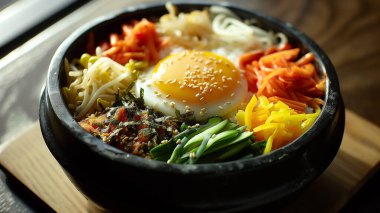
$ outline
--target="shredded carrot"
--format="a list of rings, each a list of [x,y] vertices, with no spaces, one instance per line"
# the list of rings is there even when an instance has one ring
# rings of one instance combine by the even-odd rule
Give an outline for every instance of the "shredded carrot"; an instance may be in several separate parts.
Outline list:
[[[112,33],[109,37],[109,41],[101,43],[100,46],[103,52],[103,55],[108,57],[114,60],[123,65],[129,62],[130,59],[147,61],[151,64],[156,63],[159,59],[158,51],[161,45],[161,42],[157,34],[155,24],[143,18],[140,22],[136,21],[129,25],[122,25],[122,34]]]
[[[300,49],[297,48],[291,49],[291,45],[287,44],[280,50],[275,48],[271,48],[265,51],[256,51],[242,55],[239,59],[239,67],[244,70],[248,83],[249,90],[259,96],[264,96],[268,97],[270,101],[274,103],[281,100],[283,102],[287,104],[298,112],[304,112],[308,106],[314,108],[315,110],[320,107],[323,103],[319,98],[323,96],[325,89],[325,79],[320,78],[313,64],[315,59],[313,53],[308,53],[299,58]]]

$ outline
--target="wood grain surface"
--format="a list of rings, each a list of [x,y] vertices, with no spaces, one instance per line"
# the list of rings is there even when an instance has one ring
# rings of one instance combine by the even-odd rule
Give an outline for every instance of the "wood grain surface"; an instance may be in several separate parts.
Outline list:
[[[380,129],[349,111],[346,111],[346,128],[342,145],[335,159],[325,172],[293,201],[286,206],[284,212],[338,212],[351,197],[371,175],[378,168],[380,161]],[[59,212],[84,212],[101,211],[86,200],[82,194],[74,187],[48,149],[43,140],[38,123],[35,123],[32,128],[20,137],[8,144],[7,147],[0,152],[0,163],[17,178],[37,195],[53,209]]]

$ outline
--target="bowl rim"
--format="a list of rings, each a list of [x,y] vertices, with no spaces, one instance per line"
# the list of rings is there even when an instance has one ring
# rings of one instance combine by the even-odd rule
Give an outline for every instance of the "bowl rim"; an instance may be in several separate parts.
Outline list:
[[[124,152],[103,142],[80,127],[67,108],[61,92],[60,75],[65,55],[69,48],[76,40],[101,24],[129,13],[147,13],[148,10],[165,8],[165,3],[159,3],[148,3],[130,6],[115,12],[100,17],[84,25],[76,30],[68,37],[61,44],[56,51],[49,66],[46,87],[48,98],[55,115],[61,122],[64,127],[69,130],[78,142],[84,144],[93,152],[107,159],[127,165],[143,169],[156,170],[160,172],[165,172],[181,174],[204,174],[233,172],[245,169],[255,169],[270,166],[300,150],[315,139],[318,135],[328,124],[332,122],[333,118],[336,113],[340,98],[339,84],[335,68],[324,51],[311,39],[306,35],[298,30],[290,24],[279,20],[273,17],[252,9],[247,9],[224,2],[193,2],[189,3],[177,2],[172,3],[177,7],[197,7],[222,6],[233,10],[251,14],[261,20],[268,22],[280,29],[294,35],[307,50],[314,53],[316,60],[320,65],[321,72],[326,74],[327,80],[326,79],[325,103],[322,108],[319,116],[309,130],[287,145],[271,152],[267,155],[263,155],[252,158],[218,163],[198,164],[193,165],[171,164],[164,162],[147,159]]]

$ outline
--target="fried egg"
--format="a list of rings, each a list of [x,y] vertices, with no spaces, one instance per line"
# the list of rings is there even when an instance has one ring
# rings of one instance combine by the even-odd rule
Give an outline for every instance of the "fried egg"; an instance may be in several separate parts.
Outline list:
[[[181,113],[193,111],[197,120],[204,120],[211,116],[224,116],[238,108],[240,104],[245,98],[247,94],[247,82],[244,76],[234,64],[226,58],[213,52],[189,50],[173,53],[163,59],[147,72],[140,75],[135,87],[137,96],[140,96],[140,90],[144,89],[144,100],[146,105],[167,115],[176,116],[176,109]]]

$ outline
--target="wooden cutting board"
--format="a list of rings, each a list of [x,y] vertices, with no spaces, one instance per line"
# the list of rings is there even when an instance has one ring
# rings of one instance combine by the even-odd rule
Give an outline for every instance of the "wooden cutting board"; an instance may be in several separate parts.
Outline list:
[[[342,208],[345,203],[354,195],[379,166],[380,158],[380,129],[362,118],[347,110],[346,113],[346,127],[342,145],[335,159],[325,172],[315,181],[295,200],[288,204],[284,212],[335,212]],[[40,133],[39,124],[35,123],[32,128],[19,137],[3,146],[0,150],[0,163],[11,173],[52,208],[56,211],[61,212],[96,212],[101,210],[95,208],[74,186],[66,176],[58,163],[51,154],[47,148]]]

